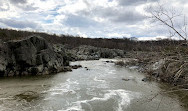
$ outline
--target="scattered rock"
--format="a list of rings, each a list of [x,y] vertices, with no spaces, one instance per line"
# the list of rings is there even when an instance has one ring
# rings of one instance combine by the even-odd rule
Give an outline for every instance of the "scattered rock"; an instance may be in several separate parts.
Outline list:
[[[68,72],[72,71],[72,67],[68,66],[64,67],[63,71],[66,72],[67,72],[70,71]]]
[[[89,68],[87,67],[83,67],[87,70],[89,70]]]
[[[114,61],[104,61],[107,63],[114,63]]]
[[[158,80],[156,81],[166,82],[173,85],[181,86],[184,88],[188,87],[184,84],[188,84],[188,57],[186,54],[182,54],[170,52],[171,53],[161,52],[146,52],[138,51],[134,51],[132,52],[127,52],[126,57],[128,58],[124,59],[124,65],[122,62],[122,65],[127,67],[130,68],[134,67],[135,70],[140,71],[138,72],[146,73],[148,77],[144,79],[141,80],[143,81],[147,81],[151,78],[152,79]],[[120,63],[121,65],[121,62]]]
[[[80,65],[74,65],[70,67],[72,67],[72,69],[77,69],[83,67]]]
[[[98,48],[96,47],[83,45],[72,49],[67,49],[67,51],[69,54],[72,60],[99,60],[101,58],[109,58],[120,57],[124,57],[125,53],[125,51],[116,49],[100,48]]]
[[[127,81],[131,80],[127,78],[122,78],[122,80]]]
[[[149,81],[149,78],[143,78],[142,81],[145,82]]]
[[[23,99],[27,101],[27,102],[31,102],[33,100],[39,99],[40,98],[40,94],[36,93],[38,92],[31,91],[27,91],[25,92],[24,92],[15,96],[16,99],[18,99],[22,100]]]

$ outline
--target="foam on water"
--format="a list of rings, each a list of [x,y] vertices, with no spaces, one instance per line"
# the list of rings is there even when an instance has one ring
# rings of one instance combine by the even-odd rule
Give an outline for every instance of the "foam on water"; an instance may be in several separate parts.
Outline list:
[[[105,83],[106,81],[103,79],[98,79],[95,75],[94,81],[99,82]]]
[[[79,83],[76,81],[72,81],[74,80],[67,79],[66,82],[55,86],[50,89],[51,90],[43,91],[49,93],[49,91],[52,96],[58,95],[69,94],[74,94],[77,92],[74,90],[79,90],[79,86],[78,88]]]
[[[111,74],[115,74],[115,70],[109,70],[109,72],[107,73]]]
[[[3,92],[5,95],[1,95],[0,102],[0,111],[18,111],[22,110],[29,111],[90,111],[126,111],[126,110],[130,111],[135,110],[151,111],[152,107],[156,108],[156,103],[160,102],[160,99],[156,98],[154,102],[155,103],[151,103],[143,105],[141,103],[143,100],[145,103],[145,97],[147,100],[148,94],[156,94],[150,90],[158,91],[158,86],[154,84],[150,85],[141,81],[141,79],[144,77],[140,75],[135,75],[135,73],[130,72],[126,69],[120,69],[120,67],[116,67],[112,64],[106,64],[99,61],[80,61],[81,65],[85,67],[86,66],[91,70],[86,70],[83,68],[70,72],[63,74],[57,74],[54,78],[54,76],[48,79],[40,78],[35,81],[30,83],[30,79],[23,81],[19,81],[19,84],[23,82],[24,86],[9,82],[6,81],[2,86],[9,84],[14,86],[15,90],[14,94],[10,93],[12,91],[12,87],[8,88],[4,88],[3,90],[7,90],[7,94]],[[18,92],[26,90],[29,90],[35,91],[39,94],[39,98],[32,100],[34,101],[28,102],[25,99],[15,98],[15,95]],[[159,111],[172,111],[171,109],[179,111],[176,107],[176,102],[170,105],[167,102],[171,103],[171,99],[163,102],[167,104],[161,104]],[[121,80],[123,78],[129,79],[131,80],[126,82]],[[166,97],[165,99],[169,97],[164,96]],[[18,82],[17,80],[14,82]],[[169,107],[170,109],[166,109]],[[140,93],[136,92],[139,91]]]
[[[66,109],[60,111],[84,111],[82,107],[82,104],[86,104],[91,110],[89,111],[93,111],[92,110],[91,104],[94,102],[106,102],[111,99],[113,99],[117,102],[113,103],[117,105],[115,106],[119,106],[115,109],[118,111],[122,111],[125,110],[126,107],[130,104],[132,99],[137,98],[139,98],[140,94],[138,93],[128,91],[121,89],[117,89],[119,90],[107,90],[105,94],[104,93],[103,97],[93,97],[92,99],[88,100],[84,100],[73,102],[71,107],[69,107]]]
[[[103,71],[109,75],[110,73],[111,75],[115,74],[115,70],[110,69],[110,68],[111,67],[107,68]]]
[[[87,88],[86,94],[89,95],[93,96],[97,96],[97,95],[94,88]]]

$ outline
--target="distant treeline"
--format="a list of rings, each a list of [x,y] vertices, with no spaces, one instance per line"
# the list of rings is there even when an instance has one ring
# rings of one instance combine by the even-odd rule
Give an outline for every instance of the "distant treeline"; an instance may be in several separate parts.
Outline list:
[[[38,35],[46,39],[51,43],[56,44],[56,43],[61,44],[67,45],[71,47],[76,47],[80,45],[88,45],[105,48],[116,49],[120,49],[128,51],[159,51],[161,50],[170,48],[171,49],[175,48],[179,45],[183,43],[183,41],[170,40],[164,39],[166,40],[152,41],[137,41],[131,40],[127,38],[122,39],[118,39],[112,38],[114,39],[98,38],[85,38],[77,36],[65,35],[58,36],[54,34],[50,34],[39,32],[20,31],[8,29],[0,29],[0,39],[5,42],[11,40],[19,40],[27,37],[33,35]]]

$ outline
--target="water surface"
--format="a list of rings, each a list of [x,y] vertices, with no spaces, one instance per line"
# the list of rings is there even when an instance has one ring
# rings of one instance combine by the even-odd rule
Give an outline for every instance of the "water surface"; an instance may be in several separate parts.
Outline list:
[[[129,70],[123,67],[116,66],[112,63],[106,63],[104,59],[93,61],[82,61],[71,63],[74,64],[81,64],[84,68],[76,69],[71,72],[59,73],[55,75],[35,76],[20,77],[8,78],[1,78],[0,83],[0,111],[156,111],[186,111],[181,105],[176,96],[172,96],[168,94],[159,94],[163,89],[160,88],[162,85],[155,82],[145,82],[141,81],[144,75],[137,72]],[[128,81],[121,80],[122,78],[131,79]]]

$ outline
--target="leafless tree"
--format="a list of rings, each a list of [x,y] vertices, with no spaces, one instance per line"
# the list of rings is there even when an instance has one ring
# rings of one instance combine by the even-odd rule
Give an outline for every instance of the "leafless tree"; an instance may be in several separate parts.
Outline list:
[[[147,8],[147,12],[148,11],[150,15],[149,16],[153,22],[159,22],[163,24],[161,25],[167,26],[169,29],[170,34],[170,38],[174,36],[180,37],[182,39],[186,41],[188,39],[187,26],[187,21],[186,17],[182,12],[177,10],[173,7],[169,8],[165,7],[165,5],[160,5],[159,2],[157,6],[151,6]]]

